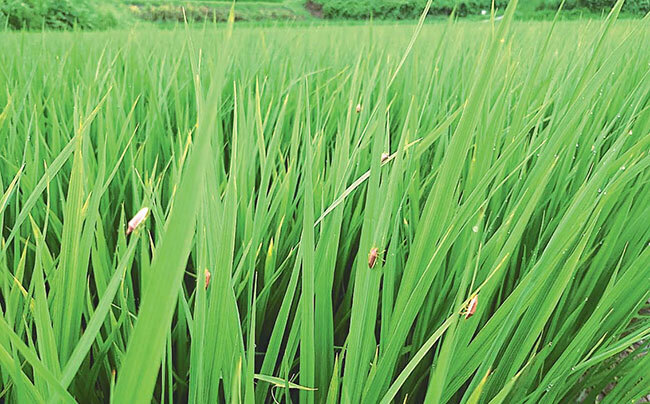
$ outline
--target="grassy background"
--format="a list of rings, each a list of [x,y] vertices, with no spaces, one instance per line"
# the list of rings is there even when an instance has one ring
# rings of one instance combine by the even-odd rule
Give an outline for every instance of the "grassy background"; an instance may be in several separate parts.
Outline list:
[[[144,21],[160,24],[188,21],[202,23],[206,21],[226,21],[232,5],[231,1],[194,0],[0,0],[0,25],[7,28],[39,30],[43,28],[56,29],[105,29],[118,26],[125,27]],[[426,0],[360,0],[356,1],[336,0],[307,1],[301,0],[273,0],[265,1],[239,0],[235,9],[235,21],[249,21],[266,23],[288,21],[311,24],[327,19],[336,21],[373,19],[393,21],[417,19],[424,8]],[[457,17],[486,20],[493,0],[438,0],[433,2],[428,14],[431,19],[445,18],[454,10]],[[615,3],[611,0],[567,0],[564,5],[563,19],[590,18],[602,18]],[[520,5],[516,13],[517,18],[531,20],[552,20],[561,2],[557,0],[529,0]],[[639,18],[650,11],[650,0],[627,0],[622,9],[622,17]],[[507,0],[499,0],[494,3],[499,14],[503,13]]]
[[[125,19],[131,23],[143,21],[157,23],[182,23],[186,20],[191,23],[200,23],[217,21],[222,22],[227,21],[233,4],[227,2],[193,3],[185,3],[149,2],[151,3],[132,4],[128,6],[128,17]],[[248,2],[238,3],[234,10],[235,21],[271,22],[312,20],[311,16],[301,3],[293,1],[294,2],[270,2],[266,3]]]
[[[418,17],[426,4],[426,0],[361,0],[357,1],[335,0],[322,0],[317,2],[323,5],[323,13],[326,18],[344,18],[363,19],[371,17],[382,19],[414,19]],[[477,16],[490,11],[492,3],[502,13],[509,1],[504,0],[443,0],[437,0],[432,3],[429,14],[433,16],[440,15],[449,15],[454,9],[457,16]],[[529,0],[522,2],[517,12],[517,17],[530,19],[535,18],[545,19],[551,17],[561,4],[562,0]],[[596,15],[608,12],[616,2],[615,0],[566,0],[563,8],[573,14]],[[621,10],[625,13],[642,16],[650,11],[650,0],[627,0]]]
[[[411,25],[249,29],[229,26],[96,32],[3,32],[0,65],[0,395],[4,402],[274,402],[446,402],[594,402],[607,387],[606,403],[630,402],[648,393],[648,288],[650,192],[650,51],[639,44],[650,42],[648,20],[613,21],[622,3],[607,21],[511,23],[511,12],[498,24],[453,21],[416,27]],[[152,210],[146,223],[126,237],[126,221],[145,205]],[[460,314],[475,295],[479,306],[471,319]],[[367,257],[374,247],[380,255],[371,269]]]
[[[108,0],[0,0],[0,23],[2,28],[39,30],[44,29],[69,29],[75,27],[86,29],[104,29],[116,26],[124,15],[121,5]]]

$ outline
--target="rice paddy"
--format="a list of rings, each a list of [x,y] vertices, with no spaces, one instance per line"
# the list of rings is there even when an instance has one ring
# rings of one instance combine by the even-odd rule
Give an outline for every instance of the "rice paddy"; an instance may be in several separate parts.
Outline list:
[[[227,24],[89,32],[2,32],[0,45],[0,401],[11,403],[217,403],[290,402],[313,403],[488,403],[633,402],[650,393],[650,287],[650,47],[650,24],[645,20],[616,20],[621,1],[606,19],[563,22],[513,22],[514,0],[501,21],[306,27],[240,27]]]

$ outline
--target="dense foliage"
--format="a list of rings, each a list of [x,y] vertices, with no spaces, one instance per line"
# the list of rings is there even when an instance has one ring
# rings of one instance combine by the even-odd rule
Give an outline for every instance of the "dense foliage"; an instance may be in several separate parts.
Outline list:
[[[413,19],[418,17],[423,10],[426,0],[360,0],[356,1],[340,0],[322,0],[316,2],[322,4],[324,15],[328,18],[340,18],[363,19],[371,17],[389,19]],[[492,0],[437,0],[432,3],[429,15],[449,15],[455,6],[457,15],[462,16],[483,14],[491,9]],[[567,0],[564,5],[565,10],[592,12],[608,12],[613,6],[616,0]],[[561,0],[531,0],[522,5],[523,9],[533,11],[544,11],[553,12],[560,6]],[[624,12],[641,15],[650,12],[650,0],[627,0],[623,7]],[[495,0],[495,7],[502,12],[507,2],[506,0]]]
[[[391,19],[413,19],[418,17],[422,12],[427,0],[361,0],[357,1],[337,0],[325,0],[320,2],[323,6],[324,16],[328,18],[344,18],[363,19],[369,17]],[[493,0],[441,0],[439,1],[434,1],[429,12],[430,15],[448,15],[456,6],[456,14],[460,16],[464,16],[472,14],[478,14],[489,11]],[[507,0],[497,0],[494,4],[502,9],[507,4]]]
[[[623,6],[623,10],[628,12],[635,13],[644,14],[650,12],[650,0],[627,0]],[[601,11],[605,10],[608,11],[612,7],[616,0],[577,0],[577,5],[585,7],[595,11]]]
[[[618,7],[607,21],[516,23],[511,12],[494,24],[451,21],[438,24],[250,28],[227,25],[101,32],[1,32],[0,40],[0,403],[275,403],[529,403],[630,403],[648,392],[650,226],[650,48],[650,26],[643,20],[616,21]]]
[[[566,0],[563,8],[569,10],[582,9],[597,12],[607,12],[612,8],[616,1],[617,0]],[[650,12],[650,0],[626,0],[622,10],[626,12],[641,15]],[[536,9],[541,10],[554,10],[558,8],[562,2],[562,0],[537,0]]]
[[[75,27],[86,29],[102,29],[115,26],[117,22],[112,12],[101,2],[89,0],[0,0],[0,23],[4,26],[14,29],[40,29],[44,28],[57,29],[65,29]]]
[[[142,5],[131,4],[128,9],[131,16],[141,20],[156,22],[198,22],[227,21],[231,12],[231,7],[226,3],[219,6],[208,6],[197,4],[180,5],[174,4],[168,4],[156,5],[152,4]],[[267,20],[272,21],[296,19],[296,15],[291,9],[280,6],[271,5],[270,7],[258,5],[251,5],[251,8],[246,2],[235,7],[233,16],[236,21],[246,21]]]

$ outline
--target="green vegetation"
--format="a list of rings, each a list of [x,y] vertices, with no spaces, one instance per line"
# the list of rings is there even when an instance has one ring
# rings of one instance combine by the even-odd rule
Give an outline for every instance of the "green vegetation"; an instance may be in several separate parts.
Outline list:
[[[580,7],[582,6],[594,11],[608,10],[616,1],[611,0],[574,0],[569,2],[569,4],[574,7]],[[625,2],[622,10],[634,13],[646,13],[650,12],[650,0],[629,0]],[[557,3],[557,0],[552,0],[551,5],[553,2]]]
[[[15,29],[68,29],[74,27],[85,29],[103,29],[117,25],[117,21],[113,6],[104,2],[87,0],[0,0],[0,24],[4,27]]]
[[[426,0],[361,0],[357,1],[337,0],[322,0],[324,16],[328,18],[344,18],[363,19],[371,17],[389,19],[413,19],[418,17],[426,4]],[[431,15],[449,15],[456,7],[456,15],[463,16],[488,12],[491,8],[492,0],[439,0],[432,3],[429,13]],[[508,2],[505,0],[496,0],[495,6],[503,9]]]
[[[35,30],[48,29],[104,29],[118,26],[127,27],[142,21],[158,23],[176,23],[180,22],[201,23],[228,20],[233,1],[223,0],[64,0],[0,0],[0,24],[6,28]],[[375,19],[392,21],[417,19],[426,4],[426,0],[360,0],[356,1],[340,0],[236,0],[235,20],[260,22],[301,21],[311,24],[324,18],[337,21]],[[493,0],[437,0],[431,5],[428,15],[433,18],[444,18],[454,11],[457,17],[469,17],[475,19],[488,19]],[[565,0],[562,19],[591,18],[600,18],[614,5],[612,0]],[[562,0],[532,0],[524,2],[516,12],[516,18],[530,20],[552,20]],[[638,18],[650,11],[650,0],[627,0],[622,9],[622,16]],[[498,14],[502,14],[508,0],[496,0],[494,4]]]
[[[0,401],[11,403],[69,402],[96,403],[246,402],[359,403],[418,402],[444,403],[593,402],[607,386],[606,403],[630,402],[647,393],[650,329],[648,275],[650,260],[650,48],[650,25],[647,20],[616,21],[621,2],[606,21],[512,23],[512,7],[501,21],[490,23],[451,22],[438,24],[256,29],[229,26],[99,32],[3,32],[0,43]],[[146,206],[148,218],[127,236],[127,221]],[[475,314],[462,314],[477,295]]]
[[[370,17],[384,19],[413,19],[418,17],[427,0],[361,0],[357,1],[337,0],[320,0],[325,18],[342,18],[365,19]],[[492,0],[438,0],[433,2],[428,15],[449,15],[455,8],[457,16],[482,15],[490,11],[492,4]],[[517,15],[526,18],[552,18],[562,2],[561,0],[530,0],[523,3],[519,9]],[[609,12],[615,2],[614,0],[566,0],[564,7],[569,16],[578,14],[589,15]],[[629,14],[642,16],[650,11],[650,0],[627,0],[624,5],[622,11]],[[504,0],[496,0],[493,5],[502,12],[508,2]]]
[[[55,0],[0,0],[0,23],[3,28],[35,30],[48,29],[68,29],[72,28],[89,29],[104,29],[118,26],[127,27],[139,21],[164,22],[189,22],[226,21],[233,2],[223,1],[135,1],[131,2],[123,1]],[[302,3],[295,0],[273,0],[262,2],[239,0],[235,10],[235,21],[274,21],[303,19],[310,16]]]
[[[204,4],[198,3],[173,3],[161,2],[155,3],[129,4],[128,9],[130,16],[140,20],[154,22],[198,22],[227,21],[232,8],[232,3],[224,2],[213,2]],[[235,5],[234,16],[236,21],[275,21],[304,19],[308,14],[302,5],[273,3],[261,3],[246,2]]]

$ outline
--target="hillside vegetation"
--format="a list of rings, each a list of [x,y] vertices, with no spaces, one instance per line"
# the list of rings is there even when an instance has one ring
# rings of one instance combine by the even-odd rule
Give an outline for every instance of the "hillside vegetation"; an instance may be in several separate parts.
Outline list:
[[[116,1],[96,0],[0,0],[0,24],[6,28],[35,30],[46,29],[100,29],[131,26],[142,20],[157,23],[184,22],[227,21],[232,5],[230,1],[172,0],[122,0]],[[419,18],[427,0],[359,0],[355,1],[341,0],[270,0],[264,1],[236,0],[235,21],[317,21],[324,18],[338,20],[348,19],[357,20],[369,19],[398,20],[411,20]],[[435,0],[428,13],[432,17],[450,15],[453,10],[458,17],[479,16],[485,19],[491,10],[492,0]],[[567,0],[564,5],[563,18],[598,17],[609,11],[614,4],[614,0]],[[521,5],[517,14],[519,18],[532,19],[552,19],[561,2],[560,0],[530,0]],[[650,11],[650,0],[627,0],[621,11],[628,17],[634,16],[641,17]],[[508,0],[496,0],[494,4],[499,15],[504,9]]]
[[[340,0],[319,0],[318,4],[322,5],[323,14],[327,18],[342,18],[363,19],[371,17],[385,19],[413,19],[418,17],[424,8],[427,0],[360,0],[356,1]],[[437,0],[432,3],[429,15],[449,15],[454,9],[457,16],[482,15],[490,12],[493,0]],[[567,0],[564,5],[564,9],[571,12],[596,13],[609,12],[616,0]],[[521,5],[520,9],[527,16],[548,16],[547,12],[557,10],[562,2],[561,0],[530,0]],[[627,0],[622,8],[625,13],[641,15],[650,12],[650,0]],[[507,4],[508,0],[496,0],[493,5],[502,12]]]
[[[117,26],[118,20],[115,7],[103,1],[81,0],[0,0],[0,22],[3,28],[40,30],[44,28],[49,29],[69,29],[75,27],[86,29],[102,29]]]

